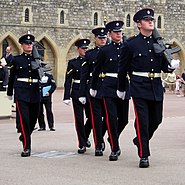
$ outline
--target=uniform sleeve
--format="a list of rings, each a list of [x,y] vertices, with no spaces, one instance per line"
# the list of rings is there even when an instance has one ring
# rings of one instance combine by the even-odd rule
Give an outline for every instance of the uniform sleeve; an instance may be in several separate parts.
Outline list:
[[[118,64],[118,90],[124,92],[122,91],[126,91],[126,83],[127,79],[126,81],[127,72],[129,72],[129,65],[131,61],[131,55],[129,50],[128,43],[126,42],[124,42],[123,46],[121,48],[120,58]]]
[[[102,72],[102,66],[104,65],[105,59],[105,55],[102,49],[101,48],[97,54],[97,57],[95,61],[95,65],[94,70],[92,74],[92,79],[91,88],[95,90],[97,89],[97,85],[100,73]]]
[[[169,73],[173,72],[171,70],[170,71],[168,66],[169,64],[164,55],[163,53],[162,63],[162,67],[161,68],[164,73]]]
[[[67,68],[65,76],[64,89],[64,96],[63,100],[70,99],[70,95],[72,82],[72,76],[74,72],[74,69],[72,64],[70,63],[72,62],[69,62]]]
[[[82,63],[80,77],[80,85],[79,96],[82,97],[86,96],[87,81],[89,77],[89,65],[88,58],[86,55]]]
[[[8,85],[7,94],[8,96],[12,96],[13,94],[13,88],[16,75],[16,68],[14,63],[12,60],[10,68],[10,73]]]

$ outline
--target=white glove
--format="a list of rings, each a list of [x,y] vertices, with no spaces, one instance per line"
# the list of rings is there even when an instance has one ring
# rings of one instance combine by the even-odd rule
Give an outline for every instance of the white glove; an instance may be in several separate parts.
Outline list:
[[[124,92],[117,90],[116,92],[118,97],[123,100],[125,99],[125,97],[126,91],[122,91]]]
[[[11,100],[13,99],[13,96],[7,96],[8,99]]]
[[[40,82],[43,83],[47,83],[48,79],[48,76],[43,76]]]
[[[63,101],[66,105],[70,105],[71,101],[70,99],[66,99],[68,100],[63,100]]]
[[[172,59],[171,62],[171,67],[174,68],[179,68],[180,64],[180,60],[179,59],[175,60],[177,59]]]
[[[79,101],[83,104],[86,104],[86,97],[79,97]]]
[[[91,89],[90,90],[90,95],[93,97],[95,97],[97,93],[97,90]]]

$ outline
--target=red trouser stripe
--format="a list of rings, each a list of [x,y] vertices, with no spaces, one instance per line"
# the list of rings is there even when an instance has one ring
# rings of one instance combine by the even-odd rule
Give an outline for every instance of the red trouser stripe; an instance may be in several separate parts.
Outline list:
[[[136,129],[137,135],[139,146],[139,154],[141,158],[142,156],[142,143],[141,139],[140,132],[139,122],[138,115],[134,101],[133,99],[134,108],[136,119]]]
[[[23,141],[24,145],[23,148],[26,149],[26,137],[25,133],[24,128],[22,117],[19,106],[17,99],[16,101],[16,107],[19,115],[19,119],[22,132],[24,143]]]
[[[110,125],[108,112],[105,99],[104,97],[103,99],[105,111],[106,122],[109,135],[111,145],[112,151],[114,149],[114,145],[111,133],[110,129]]]
[[[94,115],[92,109],[92,104],[90,99],[89,98],[89,103],[90,109],[91,119],[93,131],[94,136],[95,148],[97,144],[96,132],[94,119]]]

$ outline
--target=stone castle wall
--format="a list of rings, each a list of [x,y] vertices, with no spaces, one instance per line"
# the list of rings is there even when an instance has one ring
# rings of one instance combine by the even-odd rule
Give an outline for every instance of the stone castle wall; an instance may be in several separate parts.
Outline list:
[[[114,20],[121,20],[126,21],[126,17],[128,13],[131,15],[131,27],[128,28],[124,25],[124,33],[129,37],[139,32],[132,20],[134,13],[139,9],[143,7],[150,7],[154,9],[156,15],[162,15],[162,28],[159,30],[166,41],[172,41],[173,39],[180,44],[182,48],[185,48],[185,27],[184,23],[185,15],[185,0],[140,0],[142,1],[134,0],[100,0],[56,0],[1,0],[0,5],[0,39],[1,44],[4,38],[9,39],[12,44],[15,53],[18,53],[20,49],[16,40],[23,34],[27,32],[28,30],[39,39],[46,43],[46,50],[47,48],[46,58],[53,68],[53,73],[56,79],[58,88],[59,87],[63,86],[64,76],[66,67],[66,63],[68,59],[76,55],[75,48],[73,45],[76,40],[81,36],[90,38],[92,40],[91,30],[95,27],[93,24],[93,16],[94,12],[97,12],[99,17],[99,26],[103,25],[104,17],[105,15],[108,22]],[[24,22],[24,11],[27,7],[30,11],[30,22]],[[59,22],[59,15],[61,10],[64,10],[65,14],[65,23],[61,25]],[[183,52],[181,56],[185,56]]]

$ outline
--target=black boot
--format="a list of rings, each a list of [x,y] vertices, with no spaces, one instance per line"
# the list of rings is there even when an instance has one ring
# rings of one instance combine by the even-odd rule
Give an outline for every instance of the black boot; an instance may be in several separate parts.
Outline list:
[[[22,153],[21,152],[21,157],[29,157],[31,153],[31,150],[29,149],[24,149]]]
[[[146,158],[141,158],[139,163],[139,167],[142,168],[148,168],[149,166],[149,162],[148,157],[144,157]]]

